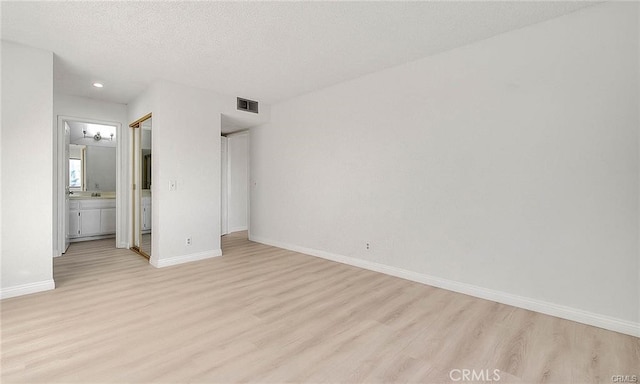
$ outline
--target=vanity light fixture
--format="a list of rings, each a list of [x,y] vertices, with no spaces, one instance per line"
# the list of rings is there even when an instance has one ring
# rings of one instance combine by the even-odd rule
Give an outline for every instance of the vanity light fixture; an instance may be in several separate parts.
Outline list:
[[[98,82],[94,82],[92,85],[97,88],[103,88],[104,86],[103,84]]]

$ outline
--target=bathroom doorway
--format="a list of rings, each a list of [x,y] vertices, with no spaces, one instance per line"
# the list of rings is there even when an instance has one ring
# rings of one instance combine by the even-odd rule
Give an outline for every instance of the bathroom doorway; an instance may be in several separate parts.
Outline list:
[[[60,256],[66,252],[70,243],[109,238],[115,238],[114,247],[125,237],[122,210],[121,180],[123,180],[122,160],[121,125],[115,122],[65,116],[59,116],[56,134],[56,145],[54,150],[57,160],[54,188],[56,229],[54,240],[54,256]]]

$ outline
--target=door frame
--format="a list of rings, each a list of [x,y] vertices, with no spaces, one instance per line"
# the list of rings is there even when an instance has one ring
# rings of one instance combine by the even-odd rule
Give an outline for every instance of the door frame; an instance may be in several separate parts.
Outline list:
[[[221,209],[220,213],[221,219],[220,229],[221,231],[221,236],[228,234],[228,190],[229,180],[228,157],[228,138],[225,136],[221,136]]]
[[[141,154],[140,152],[142,140],[142,123],[153,118],[153,114],[151,112],[129,124],[129,131],[131,155],[130,159],[129,166],[131,172],[130,176],[131,196],[131,205],[130,217],[131,221],[130,234],[130,245],[128,248],[151,261],[151,256],[140,248],[141,236],[141,230],[140,226],[141,216]],[[152,243],[153,241],[153,227],[152,229]],[[152,159],[154,153],[152,149]],[[153,141],[153,135],[151,140]]]
[[[226,234],[227,234],[240,230],[246,230],[250,233],[251,203],[251,165],[250,142],[250,129],[243,130],[231,133],[225,135],[226,139],[226,169],[227,173],[226,182],[226,189],[221,193],[226,193],[225,199],[226,207],[224,218],[227,222],[226,227]],[[229,142],[238,136],[246,136],[246,179],[247,186],[246,195],[246,229],[230,228],[228,223],[230,208],[229,210],[230,192],[233,175],[231,171],[232,163],[230,156],[232,152],[230,148]]]
[[[126,149],[125,145],[127,141],[123,135],[122,124],[116,121],[102,120],[90,118],[66,115],[58,115],[53,137],[53,199],[54,203],[53,257],[61,256],[65,251],[65,237],[67,229],[68,213],[65,209],[65,192],[66,184],[64,168],[65,164],[65,153],[64,122],[73,121],[115,126],[117,138],[116,147],[116,248],[128,248],[130,241],[127,229],[127,182],[127,168]]]

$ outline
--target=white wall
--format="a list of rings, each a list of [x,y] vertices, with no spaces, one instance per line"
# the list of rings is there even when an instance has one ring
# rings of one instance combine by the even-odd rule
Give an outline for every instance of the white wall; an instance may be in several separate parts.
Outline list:
[[[53,53],[2,41],[2,98],[1,105],[2,115],[1,140],[2,191],[0,208],[2,227],[0,297],[5,298],[54,288],[52,263],[53,209],[52,191],[53,171],[52,163],[53,137],[52,121],[53,113]]]
[[[629,333],[638,333],[639,309],[639,117],[638,4],[606,3],[454,50],[356,79],[272,106],[270,124],[251,129],[251,239],[351,263],[464,292]]]
[[[228,165],[228,232],[244,231],[248,229],[248,203],[249,151],[249,137],[248,132],[227,135]]]
[[[82,157],[82,151],[87,147],[82,145],[71,144],[69,148],[69,158],[81,159]]]
[[[67,95],[56,93],[54,97],[54,112],[56,116],[67,116],[74,117],[81,122],[83,119],[94,120],[99,120],[119,123],[124,127],[128,127],[128,121],[127,106],[123,104],[108,102],[80,97]]]
[[[112,147],[87,146],[85,156],[86,175],[87,191],[99,191],[112,192],[116,190],[116,150]]]
[[[132,121],[148,113],[153,112],[152,168],[153,244],[152,264],[159,267],[220,255],[220,121],[219,116],[225,98],[212,92],[162,81],[156,83],[144,94],[130,104],[129,116]],[[177,181],[177,189],[169,192],[169,185],[172,180]],[[185,242],[187,237],[192,237],[192,246],[187,246]]]

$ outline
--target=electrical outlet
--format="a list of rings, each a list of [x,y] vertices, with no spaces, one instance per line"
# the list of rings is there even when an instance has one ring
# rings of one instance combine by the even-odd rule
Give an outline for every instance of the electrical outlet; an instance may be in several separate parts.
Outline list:
[[[192,239],[191,237],[187,237],[186,240],[186,245],[189,246],[192,244]]]
[[[366,250],[370,250],[370,243],[368,242],[367,241],[365,245],[366,249]]]
[[[171,182],[170,180],[169,186],[169,190],[172,191],[176,191],[177,187],[177,181],[173,180]]]

